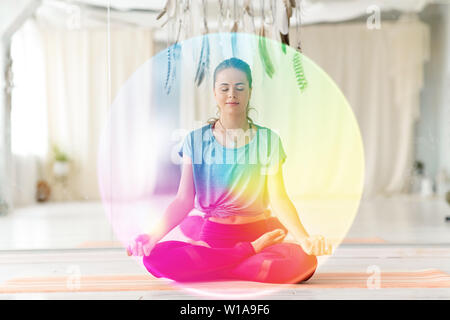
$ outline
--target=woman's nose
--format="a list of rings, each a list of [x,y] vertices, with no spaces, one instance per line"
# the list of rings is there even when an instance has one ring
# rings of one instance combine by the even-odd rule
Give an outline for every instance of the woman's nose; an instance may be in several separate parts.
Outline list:
[[[234,89],[230,89],[229,92],[229,96],[232,97],[236,96],[236,91]]]

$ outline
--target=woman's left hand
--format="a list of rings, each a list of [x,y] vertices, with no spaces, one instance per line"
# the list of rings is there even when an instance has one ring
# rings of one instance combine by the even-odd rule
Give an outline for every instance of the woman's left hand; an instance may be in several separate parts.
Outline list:
[[[304,251],[309,255],[319,256],[324,255],[331,255],[332,253],[332,244],[326,239],[321,235],[313,235],[315,236],[310,236],[299,241]]]

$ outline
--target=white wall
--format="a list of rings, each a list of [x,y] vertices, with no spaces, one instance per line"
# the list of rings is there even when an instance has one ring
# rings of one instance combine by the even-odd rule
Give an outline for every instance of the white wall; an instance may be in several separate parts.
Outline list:
[[[14,29],[18,18],[25,13],[25,12],[30,6],[34,4],[39,5],[40,1],[36,0],[2,0],[0,3],[0,34],[2,37],[7,34]]]

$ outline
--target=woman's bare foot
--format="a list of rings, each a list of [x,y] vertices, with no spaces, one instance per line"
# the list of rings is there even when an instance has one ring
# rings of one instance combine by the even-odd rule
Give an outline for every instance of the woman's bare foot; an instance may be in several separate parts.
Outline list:
[[[276,230],[263,234],[263,235],[251,243],[256,253],[257,253],[264,249],[264,248],[282,241],[286,235],[282,229],[276,229]]]

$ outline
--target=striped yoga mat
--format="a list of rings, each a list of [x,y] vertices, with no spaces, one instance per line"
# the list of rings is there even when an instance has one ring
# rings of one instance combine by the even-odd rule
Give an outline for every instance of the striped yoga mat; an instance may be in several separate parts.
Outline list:
[[[372,274],[352,272],[317,273],[307,282],[300,284],[269,284],[253,282],[235,281],[192,283],[187,286],[191,288],[202,290],[226,291],[232,289],[244,290],[265,289],[272,290],[295,289],[312,289],[359,288],[450,288],[450,275],[437,269],[402,272],[380,272],[378,279]],[[156,291],[179,290],[181,289],[165,279],[156,279],[149,275],[116,275],[96,275],[82,276],[77,278],[73,276],[16,278],[7,281],[0,285],[0,293],[23,293],[78,292],[125,291]]]

